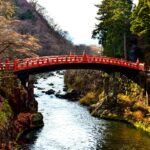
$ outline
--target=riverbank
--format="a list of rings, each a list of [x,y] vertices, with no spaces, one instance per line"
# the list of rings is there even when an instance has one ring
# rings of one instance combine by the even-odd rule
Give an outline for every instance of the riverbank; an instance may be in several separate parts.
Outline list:
[[[5,149],[12,150],[16,150],[18,146],[17,145],[17,141],[24,131],[43,126],[43,119],[42,114],[37,112],[37,103],[34,97],[33,92],[33,85],[31,81],[27,89],[26,89],[22,86],[20,81],[19,80],[13,73],[9,72],[1,72],[0,77],[0,128],[0,149],[5,150]],[[30,91],[30,93],[27,92]]]
[[[21,149],[40,150],[67,150],[65,149],[74,150],[99,150],[108,149],[115,150],[126,149],[131,150],[129,149],[144,150],[149,150],[150,145],[148,136],[142,132],[137,130],[133,128],[129,125],[124,123],[113,121],[101,119],[91,116],[86,106],[81,105],[76,99],[70,100],[70,94],[68,98],[64,97],[65,93],[66,94],[64,86],[64,80],[63,71],[56,71],[58,72],[48,73],[48,76],[41,76],[34,85],[35,89],[36,100],[38,101],[38,110],[43,114],[44,124],[43,128],[29,133],[25,136],[25,143],[21,145],[24,147]],[[50,93],[46,91],[54,91]]]
[[[125,121],[131,124],[135,127],[144,131],[150,134],[150,108],[147,104],[147,98],[144,94],[144,90],[138,85],[131,80],[119,74],[112,74],[110,75],[100,71],[86,70],[70,70],[72,71],[67,71],[65,74],[65,83],[68,89],[69,92],[71,90],[76,91],[80,91],[80,95],[79,99],[81,104],[89,106],[91,114],[92,115],[100,118],[111,119],[122,121]]]

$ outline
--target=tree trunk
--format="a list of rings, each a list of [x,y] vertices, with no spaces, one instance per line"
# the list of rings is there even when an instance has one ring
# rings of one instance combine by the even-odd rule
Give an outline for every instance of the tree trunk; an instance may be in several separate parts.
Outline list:
[[[127,59],[127,54],[126,41],[126,33],[124,31],[124,59]]]

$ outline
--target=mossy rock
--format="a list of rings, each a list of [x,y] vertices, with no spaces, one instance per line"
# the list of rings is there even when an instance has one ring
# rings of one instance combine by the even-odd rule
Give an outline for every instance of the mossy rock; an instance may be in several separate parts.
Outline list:
[[[43,115],[42,114],[38,112],[39,113],[34,113],[31,118],[31,127],[35,128],[33,127],[37,128],[35,127],[40,127],[44,125],[43,120]]]

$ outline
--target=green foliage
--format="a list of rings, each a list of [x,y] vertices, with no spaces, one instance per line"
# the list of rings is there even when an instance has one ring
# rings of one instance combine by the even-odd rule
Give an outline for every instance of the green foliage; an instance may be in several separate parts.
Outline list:
[[[9,105],[7,100],[5,100],[5,102],[4,100],[0,109],[0,127],[4,126],[10,119],[13,115],[12,109],[11,109],[10,105]]]
[[[29,9],[24,13],[19,15],[19,17],[21,20],[25,20],[28,19],[34,21],[36,21],[36,18],[32,11]]]
[[[132,22],[131,30],[133,33],[139,36],[146,36],[150,35],[150,4],[149,4],[150,2],[149,2],[145,0],[140,0],[138,5],[135,9],[132,15],[132,20],[131,24]]]
[[[131,25],[132,25],[131,28],[132,33],[136,35],[142,39],[142,43],[141,47],[146,51],[144,52],[149,52],[150,50],[150,1],[148,0],[139,0],[139,3],[137,7],[135,8],[131,17],[132,20]],[[145,58],[145,60],[148,64],[150,62],[149,59],[150,58]]]
[[[127,95],[125,95],[121,93],[120,92],[117,96],[117,99],[121,101],[131,101],[130,97]]]
[[[95,103],[99,100],[96,99],[96,94],[93,92],[88,92],[85,96],[80,99],[80,103],[86,105],[90,105]]]
[[[99,9],[97,13],[97,17],[98,23],[96,26],[95,30],[93,30],[93,38],[97,38],[99,39],[99,43],[103,45],[104,49],[104,54],[110,56],[114,56],[119,57],[123,55],[123,41],[124,33],[127,33],[125,34],[129,36],[126,37],[128,44],[129,42],[130,36],[131,34],[129,29],[130,29],[130,18],[132,6],[132,1],[130,0],[103,0],[101,4],[96,6],[99,8]]]

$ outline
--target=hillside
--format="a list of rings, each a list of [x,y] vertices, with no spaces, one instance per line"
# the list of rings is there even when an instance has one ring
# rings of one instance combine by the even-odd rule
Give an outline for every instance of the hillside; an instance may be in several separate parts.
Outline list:
[[[38,44],[40,45],[40,48],[36,50],[36,51],[31,48],[27,51],[26,52],[26,47],[22,45],[18,47],[18,45],[13,47],[13,49],[9,50],[5,50],[5,52],[0,55],[1,60],[5,59],[22,58],[29,57],[33,57],[39,55],[57,55],[70,53],[70,50],[74,47],[71,41],[67,40],[67,38],[64,31],[62,30],[55,29],[53,25],[53,22],[51,23],[52,20],[47,20],[43,13],[31,4],[29,3],[25,0],[15,0],[14,4],[15,6],[15,16],[14,14],[12,19],[11,17],[11,27],[8,28],[10,28],[14,31],[22,35],[30,35],[34,37],[38,40]],[[4,35],[8,34],[9,36],[9,32],[7,32]],[[36,4],[36,5],[40,6],[37,4]],[[14,37],[9,37],[12,38]]]
[[[41,46],[42,44],[42,48],[39,52],[39,54],[44,55],[49,55],[64,54],[68,53],[68,50],[73,48],[73,47],[72,43],[63,37],[59,31],[56,31],[53,27],[49,25],[48,21],[39,13],[41,12],[36,10],[36,6],[34,7],[31,5],[25,0],[17,0],[18,12],[17,14],[19,19],[21,20],[21,23],[19,29],[20,30],[23,32],[29,33],[37,36],[40,41]]]

